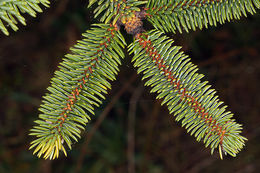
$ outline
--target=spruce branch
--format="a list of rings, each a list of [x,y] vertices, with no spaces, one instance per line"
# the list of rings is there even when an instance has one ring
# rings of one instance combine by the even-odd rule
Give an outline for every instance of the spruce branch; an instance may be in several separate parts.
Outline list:
[[[0,29],[5,35],[9,35],[9,33],[6,27],[9,26],[15,31],[19,30],[18,29],[17,25],[19,20],[23,25],[26,25],[25,18],[20,14],[22,13],[26,13],[34,17],[36,17],[36,13],[38,12],[42,12],[40,5],[42,5],[46,7],[49,7],[49,1],[47,0],[1,0],[0,3]]]
[[[121,58],[125,57],[122,49],[125,44],[125,42],[117,27],[112,25],[103,24],[99,24],[94,27],[83,34],[84,38],[80,41],[71,49],[72,53],[65,56],[65,57],[60,65],[60,70],[56,71],[54,77],[51,81],[51,85],[48,89],[50,93],[43,97],[44,99],[40,109],[41,113],[38,120],[35,121],[36,125],[31,131],[30,135],[36,136],[38,138],[32,142],[30,149],[35,148],[33,153],[38,153],[37,156],[52,159],[58,158],[61,149],[66,156],[66,151],[64,143],[71,149],[72,140],[76,141],[80,136],[81,130],[84,130],[86,124],[90,119],[90,115],[94,113],[94,106],[98,106],[103,102],[100,100],[106,98],[102,95],[107,93],[107,89],[110,89],[111,85],[107,80],[115,80],[115,76],[118,71],[118,67],[121,63]]]
[[[144,75],[142,79],[146,81],[145,85],[153,87],[151,91],[158,94],[157,98],[163,100],[161,105],[166,104],[170,113],[176,117],[176,121],[180,121],[190,134],[195,136],[198,141],[203,141],[207,147],[211,147],[211,154],[218,148],[222,160],[222,152],[235,157],[242,148],[247,139],[241,135],[242,126],[234,121],[232,112],[226,110],[226,106],[222,106],[223,102],[219,100],[215,90],[206,82],[202,82],[203,75],[198,73],[198,68],[190,62],[189,58],[180,51],[181,47],[173,45],[173,41],[162,33],[180,31],[184,28],[187,32],[191,29],[206,27],[234,19],[239,19],[242,15],[246,16],[248,12],[255,13],[255,8],[260,8],[259,0],[172,0],[151,0],[147,1],[129,0],[90,0],[90,7],[96,2],[95,17],[101,15],[100,21],[106,23],[95,25],[83,35],[84,39],[80,40],[71,50],[71,54],[66,55],[51,81],[51,85],[48,89],[49,93],[45,96],[40,109],[41,113],[30,134],[38,138],[31,142],[30,149],[34,148],[34,152],[37,156],[52,159],[58,158],[61,149],[66,156],[66,148],[71,148],[72,141],[77,141],[81,132],[90,119],[90,114],[94,115],[94,107],[100,105],[107,91],[111,86],[109,81],[114,80],[124,54],[122,50],[126,44],[119,30],[123,25],[127,33],[135,36],[135,41],[129,47],[129,52],[134,54],[132,61],[138,72]],[[144,32],[142,20],[146,18],[155,26],[155,30]]]
[[[198,68],[190,62],[190,59],[180,51],[181,47],[173,45],[173,40],[163,35],[163,33],[157,30],[154,30],[149,32],[137,35],[134,43],[129,46],[130,53],[134,53],[132,61],[134,61],[134,66],[138,68],[138,73],[143,73],[143,77],[142,80],[147,79],[145,85],[153,87],[152,88],[151,92],[158,93],[157,99],[163,99],[162,104],[166,104],[170,113],[174,113],[176,121],[180,121],[190,134],[195,136],[198,141],[203,141],[206,147],[210,147],[212,155],[216,148],[219,148],[221,160],[222,158],[222,151],[234,157],[243,148],[246,138],[240,135],[242,128],[240,124],[236,123],[231,112],[226,111],[226,106],[220,106],[224,103],[218,100],[218,96],[215,95],[215,90],[210,88],[207,82],[201,82],[203,75],[197,73]]]
[[[208,28],[208,26],[215,26],[219,23],[222,24],[233,19],[240,19],[241,15],[247,16],[247,12],[253,15],[256,11],[255,12],[255,8],[260,8],[260,0],[149,0],[145,8],[146,11],[149,15],[148,19],[156,28],[165,32],[171,32],[175,33],[177,29],[181,34],[183,28],[187,33],[190,29],[195,30],[198,26],[201,30],[204,27]]]

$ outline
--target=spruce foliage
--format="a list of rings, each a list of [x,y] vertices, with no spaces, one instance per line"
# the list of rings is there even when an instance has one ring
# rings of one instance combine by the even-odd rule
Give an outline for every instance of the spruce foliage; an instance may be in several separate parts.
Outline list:
[[[235,157],[245,144],[246,138],[241,136],[242,126],[233,119],[233,114],[227,110],[227,106],[223,106],[223,102],[219,100],[215,90],[202,79],[203,75],[198,73],[198,67],[190,62],[190,58],[181,51],[181,47],[174,45],[174,41],[165,35],[166,32],[187,31],[224,23],[256,12],[256,8],[260,8],[260,0],[150,0],[146,1],[132,0],[90,0],[89,7],[96,4],[95,15],[104,24],[95,24],[83,34],[83,38],[71,49],[71,53],[65,56],[51,81],[51,85],[48,89],[48,93],[44,96],[40,109],[39,120],[35,121],[36,125],[31,130],[30,135],[37,137],[31,144],[30,149],[34,149],[34,154],[45,159],[54,159],[59,157],[60,150],[67,156],[66,149],[71,149],[72,141],[78,141],[81,132],[94,114],[94,109],[100,105],[105,97],[107,90],[111,88],[110,81],[115,80],[121,60],[124,56],[123,48],[127,46],[120,32],[120,27],[124,27],[126,31],[134,36],[134,42],[128,46],[129,53],[134,55],[132,61],[138,73],[142,73],[146,85],[152,87],[151,92],[157,93],[157,99],[161,99],[163,104],[167,106],[170,113],[174,115],[177,121],[181,121],[183,127],[199,141],[203,141],[206,147],[211,147],[211,154],[218,148],[221,160],[224,153]],[[6,24],[17,30],[16,19],[25,24],[24,18],[19,14],[25,12],[34,16],[36,11],[41,12],[39,4],[48,5],[48,0],[1,0],[0,5],[0,29],[7,35]],[[148,32],[143,29],[143,19],[147,19],[156,28]]]
[[[94,107],[98,106],[102,103],[101,99],[105,99],[104,95],[111,86],[108,80],[115,80],[115,77],[118,71],[118,65],[121,64],[121,60],[124,56],[122,49],[125,44],[124,40],[117,28],[117,27],[106,24],[97,24],[83,34],[84,38],[80,41],[71,49],[72,53],[65,56],[62,63],[59,65],[60,70],[56,71],[54,77],[51,82],[51,86],[47,88],[50,93],[43,97],[44,99],[40,109],[41,113],[39,116],[40,120],[35,121],[37,124],[31,131],[30,135],[35,135],[38,139],[32,142],[31,148],[35,148],[34,153],[38,153],[39,157],[43,155],[43,157],[53,159],[59,157],[59,150],[62,150],[66,156],[65,144],[71,149],[72,140],[77,141],[80,136],[81,130],[84,130],[86,124],[90,119],[90,115],[94,114]]]
[[[220,156],[222,159],[222,150],[230,155],[235,156],[243,148],[246,138],[240,135],[242,129],[241,125],[236,123],[234,119],[232,119],[233,115],[230,111],[226,111],[226,106],[220,106],[224,103],[219,100],[215,90],[210,88],[211,86],[204,82],[201,81],[203,75],[197,73],[198,69],[183,52],[180,52],[181,46],[174,46],[174,41],[163,35],[163,33],[157,30],[154,30],[138,36],[135,42],[129,47],[130,53],[134,53],[132,61],[134,62],[134,66],[138,68],[138,73],[143,73],[143,77],[142,80],[148,79],[145,84],[152,87],[151,92],[158,93],[157,99],[163,99],[162,104],[166,104],[170,113],[173,113],[177,121],[181,121],[183,127],[185,127],[190,134],[195,136],[198,141],[203,141],[206,147],[210,146],[212,155],[216,148],[220,147]]]

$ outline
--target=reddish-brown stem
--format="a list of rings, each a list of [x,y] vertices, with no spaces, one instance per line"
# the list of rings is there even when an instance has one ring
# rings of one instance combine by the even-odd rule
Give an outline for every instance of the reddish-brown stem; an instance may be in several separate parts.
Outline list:
[[[98,54],[100,52],[102,52],[103,55],[103,52],[104,48],[107,48],[109,43],[111,42],[111,38],[115,37],[114,36],[114,32],[118,30],[117,26],[115,25],[110,24],[110,28],[107,29],[108,32],[110,32],[110,36],[108,37],[106,36],[104,37],[105,41],[99,45],[96,53],[94,53],[92,57],[89,57],[92,59],[90,63],[89,62],[90,66],[85,70],[84,71],[83,78],[79,80],[78,81],[77,86],[72,90],[70,95],[68,97],[67,102],[64,108],[62,113],[60,113],[60,118],[58,119],[59,123],[58,126],[61,127],[62,127],[64,122],[65,122],[68,115],[72,110],[75,103],[76,103],[77,99],[81,92],[84,85],[86,85],[86,83],[88,80],[88,79],[93,72],[94,70],[94,68],[98,62],[98,57],[102,55]]]
[[[189,93],[180,80],[175,76],[174,76],[173,72],[166,67],[165,62],[163,58],[156,50],[151,41],[147,39],[149,37],[145,34],[137,34],[136,37],[137,38],[140,45],[152,59],[155,63],[159,70],[163,72],[164,76],[168,79],[171,85],[173,85],[174,89],[176,89],[180,96],[180,100],[184,101],[196,112],[198,117],[202,119],[205,123],[211,130],[205,133],[210,133],[209,135],[210,137],[212,133],[209,132],[214,132],[220,136],[220,145],[222,145],[224,136],[225,136],[226,131],[224,127],[218,123],[217,122],[216,120],[211,117],[207,111],[203,106],[198,100],[198,98],[191,95]]]

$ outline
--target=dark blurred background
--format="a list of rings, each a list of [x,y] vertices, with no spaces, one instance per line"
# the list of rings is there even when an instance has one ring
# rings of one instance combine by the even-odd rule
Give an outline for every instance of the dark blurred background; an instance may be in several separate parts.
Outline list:
[[[234,114],[235,119],[244,126],[243,134],[249,139],[245,147],[236,158],[227,156],[220,160],[217,152],[211,157],[210,150],[205,148],[203,144],[199,143],[182,128],[180,123],[175,122],[173,115],[169,115],[165,106],[161,107],[159,100],[155,100],[155,94],[149,94],[150,87],[142,87],[144,83],[133,68],[129,56],[125,58],[117,80],[113,82],[112,89],[101,107],[96,110],[96,114],[88,125],[79,142],[73,145],[73,150],[68,152],[68,157],[61,156],[58,160],[52,161],[39,159],[28,150],[32,138],[28,136],[29,130],[38,116],[38,108],[49,84],[52,76],[62,58],[76,42],[84,31],[89,28],[91,24],[96,22],[93,18],[93,9],[88,10],[86,1],[63,0],[53,2],[50,8],[45,10],[35,18],[26,15],[28,26],[20,26],[20,30],[7,37],[0,33],[0,173],[64,173],[84,172],[97,173],[119,173],[123,172],[136,173],[142,172],[157,173],[188,172],[192,173],[201,172],[233,172],[250,173],[260,171],[260,96],[259,92],[260,84],[260,11],[255,15],[228,23],[224,25],[194,32],[172,35],[178,45],[182,45],[185,52],[192,58],[192,62],[199,65],[200,73],[206,74],[204,79],[209,81],[212,86],[217,90],[220,97]],[[128,36],[126,41],[131,42],[132,37]]]

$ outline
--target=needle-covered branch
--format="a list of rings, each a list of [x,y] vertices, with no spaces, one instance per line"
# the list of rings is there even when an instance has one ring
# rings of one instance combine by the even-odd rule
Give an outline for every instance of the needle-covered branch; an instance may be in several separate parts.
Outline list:
[[[94,113],[94,107],[98,106],[102,103],[101,99],[105,99],[104,95],[111,86],[108,80],[115,80],[115,77],[118,71],[118,67],[121,63],[121,59],[125,56],[122,50],[125,44],[125,42],[117,27],[112,25],[100,24],[94,27],[83,34],[84,38],[80,41],[71,49],[72,53],[65,56],[62,63],[60,65],[60,70],[56,71],[54,77],[51,81],[52,85],[48,88],[49,92],[44,98],[43,103],[40,109],[41,113],[38,120],[35,121],[36,124],[31,131],[30,135],[36,136],[36,139],[31,144],[30,149],[35,148],[33,153],[37,153],[38,157],[42,156],[45,158],[54,159],[59,157],[59,151],[62,150],[66,154],[66,149],[65,144],[71,149],[72,140],[76,141],[80,136],[81,130],[84,130],[86,124],[90,119],[90,115]]]
[[[181,121],[182,125],[186,128],[188,132],[196,137],[197,141],[203,141],[206,146],[211,148],[211,153],[213,153],[216,148],[220,148],[220,156],[222,159],[222,151],[235,157],[239,151],[243,148],[246,138],[240,135],[242,128],[240,124],[236,123],[231,112],[226,111],[226,106],[220,106],[224,103],[218,100],[218,96],[215,95],[215,90],[210,88],[207,82],[201,82],[203,75],[197,73],[198,68],[190,62],[190,59],[180,51],[181,47],[173,45],[173,40],[163,35],[160,31],[155,30],[146,33],[137,35],[137,39],[135,41],[129,48],[130,53],[134,53],[132,61],[134,61],[134,66],[138,68],[138,73],[143,73],[143,80],[147,79],[145,85],[153,87],[151,91],[158,93],[157,99],[163,99],[162,104],[166,104],[170,112],[173,113],[177,121]]]

